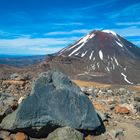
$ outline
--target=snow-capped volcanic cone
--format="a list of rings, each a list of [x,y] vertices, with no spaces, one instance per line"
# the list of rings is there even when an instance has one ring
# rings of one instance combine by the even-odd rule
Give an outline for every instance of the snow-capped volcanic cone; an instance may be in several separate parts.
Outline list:
[[[68,74],[73,76],[74,78],[79,79],[95,81],[108,83],[129,84],[136,84],[140,83],[140,48],[123,38],[114,32],[109,30],[102,30],[104,31],[95,30],[85,36],[79,40],[75,43],[59,51],[57,55],[57,58],[55,58],[55,65],[63,71]]]

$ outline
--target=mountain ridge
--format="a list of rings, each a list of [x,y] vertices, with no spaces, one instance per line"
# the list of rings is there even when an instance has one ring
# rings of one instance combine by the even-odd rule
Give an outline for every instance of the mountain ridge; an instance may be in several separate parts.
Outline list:
[[[139,48],[135,45],[114,32],[110,30],[105,30],[101,31],[97,30],[94,30],[79,40],[75,43],[67,47],[66,47],[58,52],[56,57],[62,57],[64,59],[67,57],[71,58],[72,62],[75,59],[80,59],[81,61],[79,68],[77,66],[79,64],[74,64],[74,62],[71,63],[73,63],[71,67],[76,67],[78,72],[74,72],[74,74],[78,75],[76,77],[81,79],[81,77],[83,77],[82,79],[96,80],[97,82],[101,81],[101,77],[103,78],[102,81],[106,76],[108,77],[106,81],[106,82],[125,83],[130,84],[139,83],[139,80],[136,80],[139,74],[140,70],[140,48]],[[62,66],[64,70],[66,66]],[[64,60],[63,63],[67,61],[65,60]],[[79,72],[79,69],[80,69],[81,72]],[[100,79],[99,81],[96,79]]]

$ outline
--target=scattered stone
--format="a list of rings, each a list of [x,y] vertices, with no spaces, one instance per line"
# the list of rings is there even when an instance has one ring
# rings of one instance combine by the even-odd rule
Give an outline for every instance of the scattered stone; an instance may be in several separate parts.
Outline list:
[[[90,135],[89,135],[85,137],[85,140],[94,140],[94,137]]]
[[[48,135],[47,140],[83,140],[84,136],[83,138],[83,134],[76,130],[72,128],[68,127],[61,127],[63,128],[59,128],[54,131]]]
[[[99,102],[94,100],[93,102],[92,100],[93,106],[94,106],[96,110],[100,111],[105,112],[105,109],[103,105]]]
[[[28,140],[28,137],[25,133],[19,132],[15,135],[15,140]]]
[[[109,109],[110,111],[111,109],[111,111],[115,109],[115,104],[114,104],[110,106]]]
[[[123,129],[117,129],[115,130],[111,130],[109,134],[110,134],[110,135],[113,139],[118,138],[122,138],[120,137],[124,136],[123,130],[124,131]]]
[[[13,73],[12,75],[11,73],[10,79],[13,80],[19,81],[24,80],[24,77],[23,77],[17,73]]]
[[[24,96],[20,97],[20,99],[18,101],[18,105],[21,104],[22,101],[27,98],[25,94]]]
[[[108,91],[107,89],[107,94],[112,95],[113,92],[110,88]]]
[[[140,122],[136,122],[138,123],[135,123],[135,126],[138,128],[140,128]]]
[[[11,132],[5,131],[0,131],[0,138],[5,139],[9,137],[10,133]]]
[[[121,94],[123,94],[127,93],[127,89],[123,88],[119,88],[118,92]]]
[[[15,103],[15,98],[13,96],[6,93],[2,93],[1,95],[0,93],[0,123],[4,117],[9,114],[13,112],[13,109],[12,109]]]
[[[13,140],[9,137],[7,137],[3,140]]]
[[[46,135],[52,129],[54,129],[59,126],[69,126],[73,128],[87,130],[95,130],[99,125],[100,127],[100,122],[94,109],[92,104],[86,95],[81,92],[80,88],[71,81],[68,78],[68,77],[60,72],[54,71],[49,71],[48,73],[44,73],[40,75],[33,86],[33,89],[29,97],[24,100],[19,106],[16,111],[4,118],[4,119],[1,124],[1,128],[8,130],[17,130],[22,128],[26,130],[27,130],[27,134],[30,132],[29,136],[30,135],[38,134],[41,135]],[[37,133],[30,133],[32,132],[26,129],[24,128],[27,128],[31,130],[37,131]]]
[[[17,134],[12,134],[14,133],[10,134],[9,138],[11,138],[11,140],[15,140],[15,135]]]
[[[137,112],[140,113],[140,104],[137,104],[136,107]]]
[[[115,113],[118,114],[129,114],[130,112],[126,107],[118,106],[116,106],[115,109]]]
[[[136,96],[138,97],[134,97],[134,101],[139,102],[140,102],[140,97]]]

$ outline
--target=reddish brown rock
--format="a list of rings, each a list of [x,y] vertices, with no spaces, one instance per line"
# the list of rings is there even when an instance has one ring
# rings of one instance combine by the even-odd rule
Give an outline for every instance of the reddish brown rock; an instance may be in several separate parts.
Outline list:
[[[115,109],[115,113],[118,114],[129,114],[130,112],[126,107],[118,106],[116,106]]]
[[[15,140],[28,140],[28,136],[25,134],[21,132],[18,132],[15,137]]]
[[[6,80],[2,82],[4,83],[3,84],[18,85],[25,85],[25,81],[21,81],[13,80]]]
[[[105,112],[106,109],[105,108],[101,103],[97,101],[94,101],[92,102],[95,109],[102,112]]]
[[[85,137],[85,140],[94,140],[93,137],[94,136],[89,135]]]

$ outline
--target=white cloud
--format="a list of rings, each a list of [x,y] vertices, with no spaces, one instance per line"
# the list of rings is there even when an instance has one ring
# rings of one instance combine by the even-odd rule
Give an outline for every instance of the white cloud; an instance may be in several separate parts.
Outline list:
[[[0,49],[1,53],[5,53],[10,54],[12,53],[17,54],[45,54],[52,53],[56,52],[65,47],[71,43],[72,43],[78,39],[77,37],[61,38],[28,38],[28,36],[26,37],[11,39],[0,39]]]
[[[136,26],[131,26],[133,27],[121,28],[112,28],[111,30],[115,31],[115,32],[121,36],[125,37],[126,39],[129,38],[129,41],[136,45],[140,47],[140,41],[135,39],[138,37],[140,38],[140,28]]]
[[[25,46],[23,47],[27,46],[26,47],[30,46],[28,47],[33,46],[47,46],[52,45],[50,46],[58,44],[56,45],[63,45],[69,42],[65,39],[61,39],[49,38],[17,38],[15,39],[0,39],[0,48],[1,46],[6,47],[21,47]]]
[[[119,28],[110,29],[116,32],[120,35],[123,36],[128,37],[133,36],[131,37],[136,36],[140,36],[140,28],[136,26],[133,26],[131,27],[124,28],[120,29],[122,28],[117,29]]]
[[[79,29],[79,30],[65,31],[58,31],[45,33],[45,35],[65,35],[78,34],[85,34],[90,32],[91,31],[93,30],[91,29]]]

